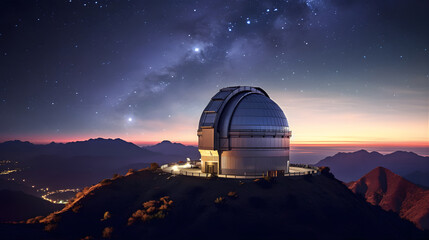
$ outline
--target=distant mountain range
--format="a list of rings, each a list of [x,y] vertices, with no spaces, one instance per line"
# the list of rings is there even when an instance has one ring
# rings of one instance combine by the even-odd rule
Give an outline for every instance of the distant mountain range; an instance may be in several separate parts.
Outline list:
[[[416,224],[419,228],[429,230],[429,191],[419,187],[387,169],[382,167],[377,167],[358,180],[347,185],[354,192],[365,197],[368,202],[374,205],[377,205],[387,211],[392,211],[398,213],[403,218],[407,219]]]
[[[404,177],[410,177],[410,180],[420,185],[429,186],[428,178],[421,177],[421,174],[429,175],[429,157],[420,156],[412,152],[397,151],[390,154],[383,155],[377,152],[370,152],[363,150],[353,152],[351,153],[338,153],[333,156],[327,157],[316,164],[316,166],[328,166],[337,179],[347,182],[354,181],[373,169],[380,166],[387,168],[396,173]],[[418,176],[413,177],[413,173]],[[419,176],[417,172],[421,173]]]
[[[23,142],[18,140],[5,142],[0,144],[0,156],[3,158],[8,158],[19,159],[31,157],[38,155],[54,155],[64,157],[79,157],[83,156],[90,157],[120,157],[124,159],[138,161],[155,159],[159,154],[152,152],[120,139],[108,139],[99,138],[95,139],[90,139],[85,141],[81,141],[65,143],[57,143],[53,142],[49,144],[43,145],[33,144],[29,142]]]
[[[101,179],[112,176],[115,173],[124,173],[130,168],[142,168],[147,167],[149,163],[156,162],[160,164],[184,160],[190,151],[185,151],[180,149],[193,149],[180,144],[171,144],[172,149],[166,148],[166,143],[162,143],[157,146],[152,146],[156,151],[151,151],[146,148],[142,148],[120,139],[106,139],[98,138],[85,141],[72,142],[68,143],[52,143],[44,145],[33,144],[29,142],[15,141],[11,141],[0,143],[0,160],[10,160],[19,162],[15,167],[19,168],[22,170],[11,174],[14,178],[25,179],[33,185],[58,189],[65,188],[71,188],[87,186],[97,182]],[[161,148],[165,149],[166,153],[162,153]],[[178,150],[177,154],[174,150]]]
[[[201,157],[197,147],[193,146],[186,146],[180,143],[172,143],[171,141],[165,140],[160,143],[150,146],[144,148],[150,151],[165,154],[172,155],[177,155],[182,156],[186,158],[190,158],[192,160],[197,160]]]
[[[52,143],[44,145],[33,144],[29,142],[11,141],[0,143],[0,160],[9,160],[18,161],[18,167],[23,170],[10,175],[20,178],[29,179],[35,186],[47,186],[55,188],[74,187],[80,187],[92,184],[115,173],[124,173],[130,168],[138,169],[146,167],[152,162],[156,162],[160,164],[184,160],[188,157],[192,159],[199,159],[200,157],[197,147],[164,141],[152,146],[140,147],[120,139],[106,139],[99,138],[83,141],[64,143]],[[317,166],[329,166],[336,177],[344,182],[348,182],[356,180],[363,175],[376,167],[381,166],[385,167],[417,184],[429,187],[429,157],[423,157],[411,152],[404,152],[400,151],[385,155],[375,152],[369,152],[362,150],[352,153],[339,153],[331,157],[326,158],[317,163]]]
[[[28,239],[98,239],[105,237],[116,239],[175,239],[218,239],[222,237],[229,239],[256,239],[285,237],[295,239],[425,239],[427,234],[417,229],[412,223],[403,220],[394,212],[385,212],[381,208],[373,206],[347,189],[345,185],[326,174],[312,176],[290,177],[274,179],[245,180],[217,178],[211,179],[182,176],[175,176],[158,171],[142,170],[127,175],[104,180],[76,195],[76,199],[59,212],[26,221],[33,224],[9,224],[0,225],[0,231],[5,238]]]
[[[51,212],[59,210],[64,207],[64,205],[54,204],[37,197],[18,191],[4,190],[0,190],[0,222],[9,221],[16,221],[25,220],[34,217],[51,213]]]

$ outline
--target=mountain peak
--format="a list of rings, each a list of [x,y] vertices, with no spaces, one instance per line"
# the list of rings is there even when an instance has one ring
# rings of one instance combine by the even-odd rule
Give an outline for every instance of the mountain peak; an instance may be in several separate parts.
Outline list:
[[[420,229],[429,229],[429,224],[423,220],[429,217],[429,207],[426,202],[429,202],[429,190],[425,190],[410,182],[386,168],[382,167],[377,167],[358,180],[347,185],[353,192],[364,196],[368,202],[374,205],[378,205],[386,211],[393,211],[397,213],[402,217],[414,222]]]
[[[395,152],[388,154],[386,154],[386,156],[397,157],[415,157],[420,155],[415,154],[417,153],[406,151],[395,151]]]
[[[79,143],[122,143],[133,144],[122,139],[118,138],[114,139],[110,138],[104,138],[98,137],[100,138],[91,138],[87,140],[71,142],[66,143],[68,144]]]
[[[353,153],[370,153],[366,150],[364,149],[360,149],[362,150],[359,150]]]
[[[108,138],[104,138],[98,137],[100,138],[91,138],[88,140],[86,141],[90,142],[94,142],[109,141],[114,141],[120,138],[114,139]]]
[[[1,144],[17,144],[34,145],[28,141],[14,140],[9,140],[11,141],[6,141]]]
[[[156,152],[164,154],[182,156],[185,158],[197,159],[201,158],[197,147],[191,146],[186,146],[181,143],[172,142],[168,140],[163,140],[163,141],[154,145],[145,147],[144,148],[150,151]]]
[[[172,142],[169,140],[163,140],[163,141],[152,146],[152,147],[155,146],[163,146],[167,147],[170,146],[183,147],[187,147],[181,143],[173,142]]]
[[[364,176],[369,176],[375,174],[379,174],[381,173],[400,177],[400,176],[394,173],[388,169],[381,166],[379,166],[375,168]]]
[[[358,155],[369,155],[378,156],[382,156],[384,155],[376,151],[372,151],[370,152],[364,149],[363,149],[356,151],[351,153],[351,154]]]
[[[367,155],[370,154],[367,150],[363,149],[353,152],[340,152],[336,153],[333,157],[338,157],[346,155],[347,156],[363,155]]]
[[[357,193],[361,193],[362,194],[367,191],[371,191],[381,193],[385,193],[387,189],[389,184],[396,184],[400,182],[404,182],[406,184],[410,184],[414,185],[395,173],[386,168],[380,166],[375,168],[356,181],[352,184],[350,184],[351,189],[355,189]],[[376,198],[374,201],[378,201]],[[354,183],[355,187],[352,186]]]

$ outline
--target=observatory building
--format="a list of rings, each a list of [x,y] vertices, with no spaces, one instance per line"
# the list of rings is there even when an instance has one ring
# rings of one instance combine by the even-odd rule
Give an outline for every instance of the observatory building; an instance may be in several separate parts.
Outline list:
[[[289,147],[291,134],[286,117],[281,109],[268,95],[264,90],[258,87],[242,86],[236,86],[222,89],[213,96],[201,116],[198,129],[198,148],[201,155],[201,171],[207,173],[239,175],[261,175],[270,172],[289,172]]]

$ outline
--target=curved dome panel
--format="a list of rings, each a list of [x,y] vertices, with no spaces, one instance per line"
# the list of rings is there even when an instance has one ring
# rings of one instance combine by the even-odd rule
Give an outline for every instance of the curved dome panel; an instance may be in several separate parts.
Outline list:
[[[231,119],[230,127],[230,131],[269,131],[284,132],[288,131],[288,123],[284,113],[278,105],[273,101],[269,98],[263,95],[259,94],[249,94],[244,97],[237,105]]]
[[[204,110],[201,116],[198,129],[199,131],[203,128],[211,127],[216,128],[219,121],[222,121],[219,116],[222,114],[224,108],[230,105],[231,98],[236,98],[238,95],[250,92],[256,93],[263,94],[268,97],[265,91],[260,88],[247,86],[237,86],[233,87],[228,87],[222,89],[212,97],[209,103]]]

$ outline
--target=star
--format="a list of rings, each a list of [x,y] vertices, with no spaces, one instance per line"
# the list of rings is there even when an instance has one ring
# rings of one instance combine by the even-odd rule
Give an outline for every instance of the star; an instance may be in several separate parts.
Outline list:
[[[128,119],[128,122],[132,122],[133,120],[130,116]]]
[[[200,48],[196,47],[194,48],[194,52],[200,52]]]

